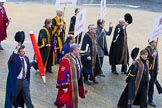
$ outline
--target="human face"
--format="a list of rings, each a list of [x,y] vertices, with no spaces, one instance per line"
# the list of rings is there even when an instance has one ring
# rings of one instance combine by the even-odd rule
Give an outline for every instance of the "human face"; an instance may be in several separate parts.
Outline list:
[[[105,22],[104,21],[103,23],[99,25],[103,28],[104,28],[105,24]]]
[[[123,26],[125,25],[125,21],[123,21],[119,22],[120,25]]]
[[[96,32],[96,27],[94,26],[93,25],[90,31],[95,34]]]
[[[57,11],[57,16],[61,17],[63,13],[61,12],[63,11]]]
[[[52,25],[52,21],[46,26],[50,28]]]
[[[4,4],[4,2],[0,2],[0,6],[1,8]]]
[[[77,49],[73,51],[74,56],[79,56],[80,52],[80,47],[77,47]]]
[[[144,53],[146,54],[142,54],[141,57],[143,60],[147,60],[148,56],[148,53]]]
[[[25,47],[24,49],[20,49],[20,52],[18,52],[19,56],[23,57],[24,55],[25,57]]]
[[[74,37],[70,40],[70,44],[76,43],[75,42],[75,38]]]
[[[152,47],[156,48],[157,46],[157,41],[153,41],[151,44]]]

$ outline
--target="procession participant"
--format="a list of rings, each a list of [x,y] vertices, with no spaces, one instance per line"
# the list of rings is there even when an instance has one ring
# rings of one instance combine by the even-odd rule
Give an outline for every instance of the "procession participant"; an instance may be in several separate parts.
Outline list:
[[[147,97],[149,81],[149,73],[148,58],[148,54],[147,50],[144,49],[140,51],[140,57],[135,61],[133,65],[135,65],[131,69],[128,74],[128,76],[126,80],[127,84],[119,100],[118,105],[119,108],[132,108],[132,105],[140,105],[140,108],[146,108],[147,106]]]
[[[82,77],[81,68],[81,64],[79,58],[80,49],[79,45],[75,44],[72,44],[70,47],[70,52],[63,57],[60,63],[60,64],[57,77],[57,84],[58,92],[56,100],[54,103],[57,107],[57,108],[61,108],[65,106],[66,104],[66,108],[78,108],[78,97],[85,98],[86,90],[84,90],[83,82]]]
[[[97,41],[95,36],[96,30],[96,28],[94,24],[90,24],[88,27],[88,30],[90,30],[86,33],[85,33],[82,44],[81,49],[81,61],[83,66],[84,80],[85,84],[91,85],[90,84],[92,83],[90,82],[89,81],[89,80],[93,81],[95,84],[99,84],[98,83],[95,78],[98,75],[102,73],[101,67],[98,55],[97,45]],[[89,46],[88,50],[89,49],[87,53],[86,49],[88,48],[85,47]]]
[[[149,71],[151,78],[149,84],[148,99],[148,104],[153,107],[156,107],[156,105],[154,101],[153,102],[154,87],[158,72],[159,68],[159,65],[158,60],[159,62],[157,47],[157,40],[152,40],[154,41],[149,42],[150,45],[146,47],[146,49],[148,52],[149,67]]]
[[[97,27],[96,34],[98,46],[97,45],[98,51],[98,52],[100,60],[101,66],[102,68],[103,63],[104,55],[108,56],[108,51],[106,37],[107,35],[111,35],[112,29],[113,27],[111,21],[109,24],[109,31],[106,31],[104,27],[105,25],[105,21],[100,19],[98,19],[97,22]],[[102,74],[99,76],[106,77],[104,76],[106,75]]]
[[[40,30],[39,34],[38,39],[38,45],[41,55],[43,62],[45,68],[46,66],[46,72],[53,73],[52,71],[52,67],[54,64],[54,57],[53,44],[52,29],[51,30],[52,20],[50,18],[47,18],[46,20],[45,18],[44,27]]]
[[[81,9],[77,8],[75,10],[75,15],[71,17],[69,30],[68,34],[70,34],[74,35],[74,31],[76,22],[76,17],[80,10]],[[75,37],[76,42],[75,40],[75,42],[78,44],[80,44],[81,40],[82,34],[81,32],[79,35]]]
[[[3,49],[1,45],[1,41],[5,40],[7,38],[7,34],[6,31],[8,26],[10,22],[10,21],[7,16],[5,9],[4,5],[3,7],[5,1],[6,3],[6,0],[5,0],[0,0],[0,50],[4,50]]]
[[[127,65],[129,61],[129,55],[127,41],[127,37],[126,28],[128,24],[127,21],[126,23],[124,18],[120,18],[119,20],[119,24],[117,24],[117,26],[115,28],[114,35],[111,43],[109,55],[109,62],[111,66],[112,73],[117,74],[119,73],[116,70],[116,65],[121,64],[122,64],[121,72],[126,73],[127,71]]]
[[[67,36],[67,37],[62,49],[61,58],[65,55],[70,52],[70,45],[74,43],[75,43],[75,39],[73,35],[71,35]]]
[[[12,108],[13,105],[15,108],[20,107],[24,108],[24,103],[25,103],[27,108],[34,108],[34,107],[31,100],[29,84],[30,84],[30,65],[28,57],[25,54],[25,46],[20,44],[18,44],[18,45],[13,53],[10,57],[8,63],[8,67],[9,71],[7,79],[6,88],[5,108]]]
[[[40,31],[38,37],[38,45],[40,52],[44,67],[46,68],[46,72],[53,73],[52,71],[52,67],[54,64],[54,53],[53,42],[52,31],[51,27],[52,23],[52,20],[50,18],[46,18],[48,19],[45,19],[44,25],[42,29]],[[33,68],[37,70],[38,68],[38,64],[34,62],[35,63],[31,63],[31,64],[33,67]]]
[[[56,58],[57,56],[56,60],[58,64],[60,61],[61,52],[62,50],[65,37],[66,25],[65,21],[62,19],[63,13],[60,9],[57,9],[56,13],[57,15],[53,18],[52,19],[52,34],[55,42],[56,39],[56,48],[57,52],[56,53],[57,55]]]

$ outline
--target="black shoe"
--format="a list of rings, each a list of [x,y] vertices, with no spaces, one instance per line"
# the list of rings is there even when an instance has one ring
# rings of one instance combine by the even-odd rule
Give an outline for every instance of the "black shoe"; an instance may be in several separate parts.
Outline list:
[[[152,101],[153,102],[149,102],[148,104],[153,107],[156,107],[156,104]]]
[[[88,85],[91,85],[91,82],[87,81],[83,82]]]
[[[120,74],[116,71],[112,71],[112,73],[117,75]]]
[[[123,74],[127,75],[129,74],[125,71],[122,71],[121,74]]]
[[[45,71],[48,73],[54,73],[51,71]]]
[[[88,79],[91,81],[96,84],[98,84],[98,82],[94,79]]]
[[[0,45],[0,50],[5,50],[1,47]]]
[[[106,76],[104,74],[100,74],[97,76],[104,77]]]
[[[93,83],[98,84],[98,81],[94,80],[93,79]]]
[[[127,108],[132,108],[132,105],[127,105]]]

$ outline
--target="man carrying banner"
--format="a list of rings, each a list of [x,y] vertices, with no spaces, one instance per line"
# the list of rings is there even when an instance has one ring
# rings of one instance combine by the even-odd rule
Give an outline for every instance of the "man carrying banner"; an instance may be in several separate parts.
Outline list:
[[[149,42],[150,45],[146,47],[146,49],[148,52],[149,67],[149,71],[151,78],[149,84],[148,99],[148,104],[153,107],[156,107],[156,105],[153,100],[154,88],[155,83],[159,69],[159,61],[157,47],[157,40],[152,40],[154,41]]]
[[[76,18],[77,12],[78,14],[80,10],[81,9],[77,8],[75,10],[75,16],[72,16],[71,18],[69,30],[68,34],[70,34],[74,35],[74,31],[76,22]],[[78,44],[80,44],[81,40],[82,32],[77,36],[75,37],[77,45]]]
[[[0,50],[4,50],[3,49],[1,45],[1,41],[5,40],[7,38],[7,34],[6,31],[8,26],[10,22],[10,21],[7,16],[5,9],[3,5],[5,4],[3,3],[7,1],[5,0],[0,0]]]
[[[62,18],[63,14],[62,10],[58,9],[57,8],[56,14],[57,14],[52,20],[52,34],[55,42],[56,39],[56,45],[57,53],[56,51],[57,55],[55,59],[57,62],[58,64],[60,61],[60,56],[62,49],[65,37],[66,26],[65,22]]]
[[[90,24],[88,27],[88,31],[89,30],[84,36],[81,48],[81,60],[83,67],[84,80],[85,84],[89,85],[92,83],[88,81],[90,80],[92,81],[96,84],[98,84],[98,83],[95,78],[97,74],[98,75],[102,73],[100,61],[98,56],[97,43],[95,35],[96,31],[96,28],[94,24]]]
[[[78,57],[80,52],[80,46],[74,43],[75,44],[71,44],[70,48],[70,52],[63,57],[60,63],[60,64],[57,77],[57,84],[58,92],[56,100],[54,103],[57,107],[57,108],[61,108],[65,106],[63,105],[66,105],[66,108],[78,108],[78,101],[79,95],[81,98],[85,98],[85,94],[88,92],[84,89],[83,83],[81,69],[81,65],[80,61]]]

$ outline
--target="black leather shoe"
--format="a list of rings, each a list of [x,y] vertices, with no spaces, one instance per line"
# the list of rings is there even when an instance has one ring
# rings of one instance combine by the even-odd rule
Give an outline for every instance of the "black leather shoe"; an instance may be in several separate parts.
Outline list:
[[[0,50],[5,50],[1,47],[0,45]]]
[[[148,104],[153,107],[156,107],[156,104],[152,101],[153,102],[149,102]]]
[[[127,75],[129,74],[125,71],[121,72],[121,74],[123,74]]]
[[[91,85],[91,82],[87,81],[83,82],[88,85]]]
[[[120,74],[116,71],[112,71],[112,73],[117,75]]]
[[[45,71],[48,73],[54,73],[51,71]]]
[[[132,105],[127,105],[127,108],[132,108]]]
[[[104,77],[106,76],[104,74],[100,74],[97,76]]]
[[[98,84],[98,81],[94,80],[93,79],[93,83]]]

